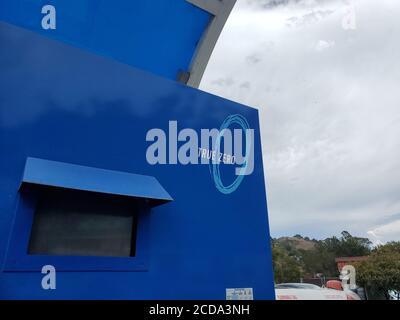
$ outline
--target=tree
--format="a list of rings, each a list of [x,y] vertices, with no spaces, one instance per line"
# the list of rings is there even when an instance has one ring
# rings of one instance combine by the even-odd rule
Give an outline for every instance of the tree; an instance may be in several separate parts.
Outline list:
[[[342,231],[342,236],[339,242],[339,245],[336,252],[338,256],[364,256],[370,254],[372,242],[368,238],[354,237],[347,231]]]
[[[368,255],[370,252],[371,243],[369,239],[365,238],[353,237],[348,231],[342,231],[340,239],[334,236],[321,241],[316,241],[315,246],[315,250],[309,251],[302,251],[301,253],[304,269],[306,273],[313,275],[317,273],[321,273],[328,277],[334,277],[338,276],[338,270],[335,262],[335,258],[340,257],[363,256]]]
[[[388,300],[389,296],[389,291],[394,291],[398,293],[400,292],[400,242],[392,242],[385,245],[377,247],[371,254],[368,260],[361,262],[356,266],[357,274],[357,282],[367,288],[367,290],[383,294]]]
[[[272,240],[272,245],[275,275],[276,282],[280,282],[297,281],[305,275],[311,277],[318,273],[322,273],[326,277],[337,277],[339,273],[335,260],[338,257],[366,256],[370,253],[371,242],[366,238],[353,237],[349,232],[343,231],[340,237],[332,237],[319,241],[313,239],[314,247],[306,249],[297,246],[298,243],[289,238],[281,238],[278,240]],[[306,240],[302,235],[298,234],[294,238]]]
[[[302,270],[299,262],[295,257],[291,257],[283,247],[277,242],[273,241],[272,244],[272,254],[273,264],[275,283],[295,282],[299,282],[302,275]]]

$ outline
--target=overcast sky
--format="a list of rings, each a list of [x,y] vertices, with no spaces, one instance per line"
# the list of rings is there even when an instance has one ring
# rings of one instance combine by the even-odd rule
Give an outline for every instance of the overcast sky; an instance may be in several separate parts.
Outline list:
[[[301,234],[312,237],[321,238],[339,234],[342,229],[359,236],[367,236],[376,243],[400,239],[400,0],[239,0],[220,38],[202,82],[201,89],[258,108],[260,112],[271,234],[275,236]]]

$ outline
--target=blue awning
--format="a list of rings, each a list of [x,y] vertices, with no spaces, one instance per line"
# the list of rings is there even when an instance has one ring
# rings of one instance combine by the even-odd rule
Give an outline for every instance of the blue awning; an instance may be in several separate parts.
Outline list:
[[[46,160],[28,157],[26,163],[20,189],[25,185],[38,185],[101,193],[113,195],[148,199],[150,206],[155,206],[172,201],[173,199],[161,185],[155,177],[129,173],[96,168]]]

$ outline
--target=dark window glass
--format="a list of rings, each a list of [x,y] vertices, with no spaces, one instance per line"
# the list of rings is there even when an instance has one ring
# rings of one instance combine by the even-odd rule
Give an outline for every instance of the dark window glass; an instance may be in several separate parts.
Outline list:
[[[44,191],[36,209],[31,234],[28,253],[34,255],[92,256],[121,257],[135,256],[136,231],[137,219],[137,207],[132,199],[101,194],[63,189],[55,189]]]

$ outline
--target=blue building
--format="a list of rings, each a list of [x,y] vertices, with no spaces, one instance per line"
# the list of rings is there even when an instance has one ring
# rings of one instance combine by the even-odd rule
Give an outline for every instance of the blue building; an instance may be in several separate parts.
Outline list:
[[[41,20],[30,16],[44,1],[2,1],[0,7],[0,47],[0,79],[0,299],[215,299],[238,298],[235,294],[244,293],[258,299],[273,299],[274,295],[268,220],[258,113],[255,109],[202,92],[175,81],[180,71],[191,70],[193,55],[199,48],[189,41],[178,42],[176,50],[186,57],[170,52],[173,60],[160,53],[159,43],[149,43],[149,49],[132,57],[135,47],[121,45],[128,34],[115,35],[117,28],[107,37],[107,27],[100,22],[95,28],[104,27],[104,37],[95,37],[92,30],[82,30],[96,1],[54,1],[59,17],[56,32],[49,34],[34,27]],[[222,163],[200,163],[216,148],[204,149],[203,130],[217,129],[221,135],[224,129],[250,129],[254,132],[251,174],[238,175],[236,162],[224,161],[236,154],[235,147],[230,154],[221,152]],[[192,17],[188,18],[190,39],[202,38],[211,14],[184,1],[178,2],[176,9]],[[56,290],[45,290],[42,285],[42,266],[53,266],[56,271]],[[63,7],[78,14],[70,27],[58,27],[68,20],[68,15],[62,16]],[[187,132],[197,133],[196,163],[188,143],[191,138]],[[165,144],[156,139],[152,133],[165,133]],[[128,1],[122,1],[119,13],[129,11]],[[20,11],[18,6],[33,5],[32,11]],[[247,155],[250,146],[246,139],[245,147],[239,153]],[[217,139],[224,148],[229,143],[219,135]],[[98,4],[96,11],[97,19],[105,8]],[[193,161],[189,164],[180,160],[189,158],[188,153]],[[149,153],[157,159],[156,164],[149,158]],[[191,82],[189,72],[184,82]],[[233,135],[232,145],[239,136]],[[177,39],[188,35],[183,32]],[[86,4],[88,11],[81,11]],[[157,150],[152,147],[159,142]]]

